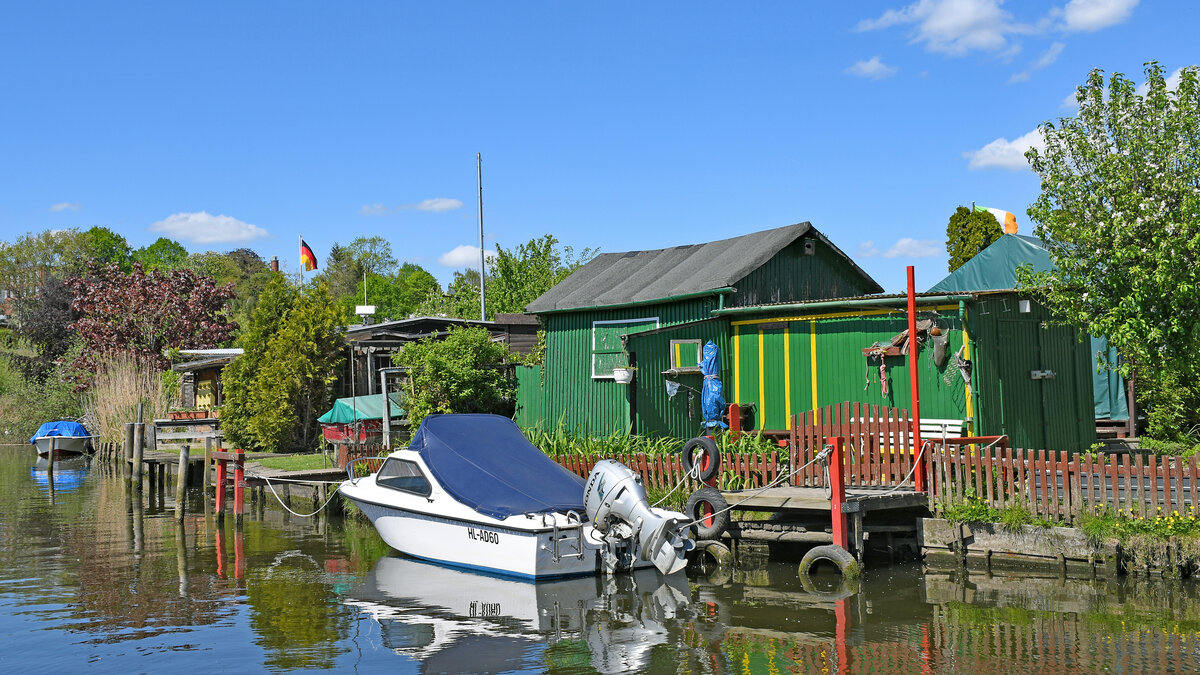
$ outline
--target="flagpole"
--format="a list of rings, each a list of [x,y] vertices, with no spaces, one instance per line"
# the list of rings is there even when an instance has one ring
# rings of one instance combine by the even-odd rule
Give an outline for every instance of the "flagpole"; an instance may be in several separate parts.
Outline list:
[[[300,270],[300,287],[303,287],[303,282],[305,266],[303,258],[303,236],[298,234],[298,249],[300,256],[300,262],[299,266]]]
[[[485,286],[485,267],[483,209],[482,175],[481,168],[481,154],[477,152],[478,207],[479,211],[480,262],[480,299],[481,321],[486,321]]]

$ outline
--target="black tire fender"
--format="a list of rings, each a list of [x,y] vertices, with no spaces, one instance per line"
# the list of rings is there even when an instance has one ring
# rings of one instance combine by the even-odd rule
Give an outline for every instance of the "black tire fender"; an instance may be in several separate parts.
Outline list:
[[[691,439],[684,445],[681,458],[684,470],[691,475],[695,475],[697,470],[699,480],[706,483],[713,480],[719,475],[721,461],[720,452],[714,440],[707,437],[697,437]]]
[[[861,571],[858,561],[845,549],[839,546],[832,544],[817,546],[809,550],[804,556],[801,561],[798,572],[802,579],[809,576],[814,565],[821,561],[828,561],[836,566],[844,579],[855,580],[859,578]]]
[[[685,515],[696,523],[692,526],[698,540],[717,540],[728,528],[730,518],[727,502],[716,488],[706,487],[698,490],[691,495],[685,505]]]

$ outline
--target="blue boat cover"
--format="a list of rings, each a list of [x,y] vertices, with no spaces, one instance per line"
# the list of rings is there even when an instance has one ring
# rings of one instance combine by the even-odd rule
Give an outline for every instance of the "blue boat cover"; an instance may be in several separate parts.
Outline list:
[[[83,425],[72,421],[57,421],[42,424],[30,439],[30,443],[33,445],[38,437],[86,437],[90,435]]]
[[[418,452],[439,483],[451,496],[482,514],[501,519],[517,514],[574,510],[584,518],[583,504],[584,480],[563,468],[528,441],[515,423],[506,417],[484,414],[440,414],[425,416],[408,447]]]
[[[708,429],[719,427],[723,429],[729,428],[727,424],[721,421],[722,412],[728,407],[723,395],[723,385],[719,378],[720,364],[719,347],[710,339],[704,346],[700,365],[703,378],[701,397],[701,409],[704,419],[703,426]]]

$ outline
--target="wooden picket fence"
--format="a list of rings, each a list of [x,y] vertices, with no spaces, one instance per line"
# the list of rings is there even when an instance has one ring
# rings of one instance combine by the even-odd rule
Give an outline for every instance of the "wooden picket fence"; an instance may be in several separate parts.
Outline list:
[[[967,445],[936,443],[930,455],[931,499],[942,504],[952,504],[971,494],[1000,509],[1015,503],[1042,517],[1071,522],[1083,513],[1098,506],[1150,516],[1175,512],[1182,514],[1191,506],[1200,506],[1200,467],[1196,458],[1127,454],[1092,455],[1040,450],[974,447]]]
[[[847,402],[794,415],[789,429],[789,444],[792,465],[798,467],[808,464],[832,437],[842,437],[845,443],[845,475],[847,485],[866,485],[891,486],[901,484],[913,467],[912,425],[907,410]],[[813,463],[792,478],[793,486],[824,486],[824,471],[820,463]]]

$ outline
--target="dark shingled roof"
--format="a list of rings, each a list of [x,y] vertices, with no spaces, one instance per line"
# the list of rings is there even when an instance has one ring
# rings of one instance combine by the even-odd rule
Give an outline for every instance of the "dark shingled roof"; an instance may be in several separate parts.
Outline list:
[[[728,287],[745,277],[798,238],[810,233],[828,245],[866,279],[875,282],[808,222],[712,242],[654,250],[600,254],[527,306],[527,312],[536,313],[645,302]]]

